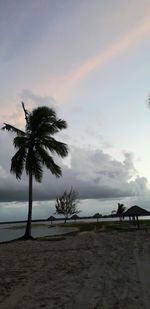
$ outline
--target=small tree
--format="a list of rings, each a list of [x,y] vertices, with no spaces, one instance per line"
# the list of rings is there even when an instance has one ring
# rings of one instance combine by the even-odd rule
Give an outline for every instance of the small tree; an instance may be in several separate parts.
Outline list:
[[[56,213],[59,214],[63,214],[65,218],[65,224],[70,214],[71,215],[79,213],[79,210],[77,209],[77,205],[79,202],[79,200],[77,200],[77,195],[76,191],[71,188],[69,192],[65,191],[62,195],[56,198],[55,209],[56,207]]]

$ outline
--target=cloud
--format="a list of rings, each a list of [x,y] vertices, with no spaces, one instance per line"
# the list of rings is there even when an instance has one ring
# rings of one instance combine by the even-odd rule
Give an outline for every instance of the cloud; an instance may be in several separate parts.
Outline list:
[[[143,20],[139,23],[134,26],[129,32],[116,42],[113,44],[108,48],[102,51],[101,51],[96,55],[88,59],[84,62],[82,63],[75,69],[70,73],[60,82],[60,80],[57,82],[61,84],[62,85],[56,85],[57,89],[57,90],[53,95],[55,96],[56,100],[61,100],[68,97],[69,93],[78,82],[92,71],[96,69],[100,69],[110,61],[125,52],[129,51],[133,48],[142,40],[150,36],[150,22],[149,18]]]
[[[2,108],[3,113],[0,118],[2,122],[10,123],[21,128],[24,128],[25,124],[25,119],[23,110],[21,104],[21,102],[24,102],[27,110],[32,111],[32,109],[36,108],[40,106],[47,106],[56,110],[56,112],[58,111],[58,107],[56,102],[52,96],[42,96],[34,94],[33,92],[27,89],[24,89],[18,96],[14,97],[11,103],[12,104],[5,104]],[[13,102],[13,113],[11,108],[8,109],[8,105],[11,107]],[[19,102],[20,103],[17,103],[15,102]]]
[[[132,153],[124,153],[124,158],[123,162],[115,160],[109,155],[100,150],[91,150],[78,148],[76,147],[71,149],[70,168],[61,161],[57,162],[62,166],[63,174],[63,178],[57,179],[46,170],[45,170],[42,184],[34,183],[34,191],[33,196],[34,200],[46,200],[55,199],[57,195],[62,193],[65,189],[69,189],[71,186],[77,190],[80,198],[116,198],[130,196],[136,196],[144,194],[149,194],[148,183],[146,178],[139,176],[134,166]],[[15,177],[9,174],[9,167],[3,164],[0,170],[0,200],[4,202],[11,201],[27,201],[28,197],[28,178],[23,174],[22,180],[18,182]],[[3,158],[4,162],[7,158]]]
[[[30,102],[30,107],[33,108],[38,107],[36,106],[41,106],[45,105],[50,106],[55,106],[56,104],[56,102],[52,96],[42,96],[36,95],[31,91],[27,89],[25,89],[25,91],[24,89],[20,95],[20,97],[21,99],[29,104]]]
[[[134,159],[131,153],[124,152],[124,159],[122,162],[114,159],[105,151],[92,149],[93,148],[81,148],[73,146],[70,149],[69,157],[62,161],[57,162],[62,166],[63,176],[61,179],[57,179],[45,170],[42,184],[34,183],[34,200],[44,200],[55,199],[56,196],[72,186],[79,192],[79,198],[111,198],[127,196],[133,196],[145,194],[149,194],[147,179],[138,175],[133,163]],[[27,201],[28,197],[28,180],[24,174],[20,183],[9,173],[10,165],[10,161],[14,151],[12,143],[12,136],[6,132],[0,132],[0,144],[2,145],[0,155],[0,201]],[[25,100],[27,109],[42,105],[55,105],[55,102],[53,98],[49,96],[37,96],[28,90],[24,90],[21,95],[21,100]],[[17,112],[14,112],[9,122],[14,122],[16,126],[24,126],[24,115],[20,104],[16,105]],[[69,145],[70,140],[69,136],[65,134],[61,136]],[[106,145],[103,145],[103,149],[107,149]],[[92,137],[94,132],[91,131]],[[102,139],[101,147],[103,143],[104,144]]]

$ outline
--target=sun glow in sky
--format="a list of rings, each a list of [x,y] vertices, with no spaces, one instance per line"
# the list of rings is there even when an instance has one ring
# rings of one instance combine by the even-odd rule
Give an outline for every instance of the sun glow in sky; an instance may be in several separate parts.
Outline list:
[[[84,166],[83,162],[92,162],[85,165],[89,167],[89,178],[96,182],[96,178],[101,172],[101,176],[115,169],[121,178],[120,170],[125,166],[128,171],[132,169],[132,175],[123,176],[126,184],[132,179],[144,177],[150,182],[150,111],[146,103],[150,92],[150,0],[144,0],[116,0],[112,1],[92,0],[65,0],[59,1],[43,0],[32,0],[28,1],[20,0],[8,1],[10,0],[0,1],[0,39],[1,43],[0,58],[0,102],[1,106],[0,113],[1,123],[8,122],[18,125],[23,126],[23,117],[21,108],[19,103],[23,100],[28,108],[38,105],[44,105],[53,106],[61,117],[67,120],[69,127],[61,136],[69,145],[71,150],[70,157],[64,162],[70,167],[72,157],[72,167],[77,166],[81,180],[86,177],[83,170]],[[0,133],[2,149],[1,160],[1,178],[7,179],[9,171],[8,157],[5,152],[10,150],[10,138],[5,133]],[[95,169],[93,161],[96,155],[97,164]],[[106,179],[102,178],[104,187],[106,187]],[[81,164],[76,164],[81,157]]]

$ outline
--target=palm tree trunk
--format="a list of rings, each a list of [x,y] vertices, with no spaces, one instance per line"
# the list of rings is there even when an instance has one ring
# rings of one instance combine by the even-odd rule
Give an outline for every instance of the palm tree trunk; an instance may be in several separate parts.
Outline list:
[[[32,191],[33,177],[31,172],[29,175],[29,193],[28,208],[28,217],[27,222],[26,229],[24,237],[26,239],[33,239],[33,237],[31,235],[31,229],[32,213]]]
[[[65,217],[65,219],[64,223],[66,223],[67,219],[67,217]]]

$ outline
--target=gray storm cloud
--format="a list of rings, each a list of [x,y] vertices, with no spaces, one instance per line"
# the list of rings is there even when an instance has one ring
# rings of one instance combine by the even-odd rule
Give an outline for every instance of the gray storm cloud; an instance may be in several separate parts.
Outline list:
[[[70,147],[70,161],[69,166],[65,165],[62,161],[58,161],[56,157],[57,162],[61,165],[63,173],[63,177],[57,179],[48,172],[45,169],[42,184],[34,183],[34,190],[33,195],[35,200],[44,200],[55,199],[58,194],[62,193],[65,189],[69,189],[71,186],[76,189],[79,195],[79,198],[110,198],[141,195],[150,193],[148,189],[148,183],[146,178],[139,176],[134,166],[132,153],[124,153],[124,158],[123,162],[112,159],[112,157],[101,150],[95,150],[83,149],[75,147]],[[4,133],[0,133],[1,152],[0,153],[0,201],[4,202],[11,201],[26,201],[28,198],[28,178],[24,174],[20,182],[16,180],[15,176],[11,175],[9,171],[10,169],[10,162],[13,150],[11,137]]]

